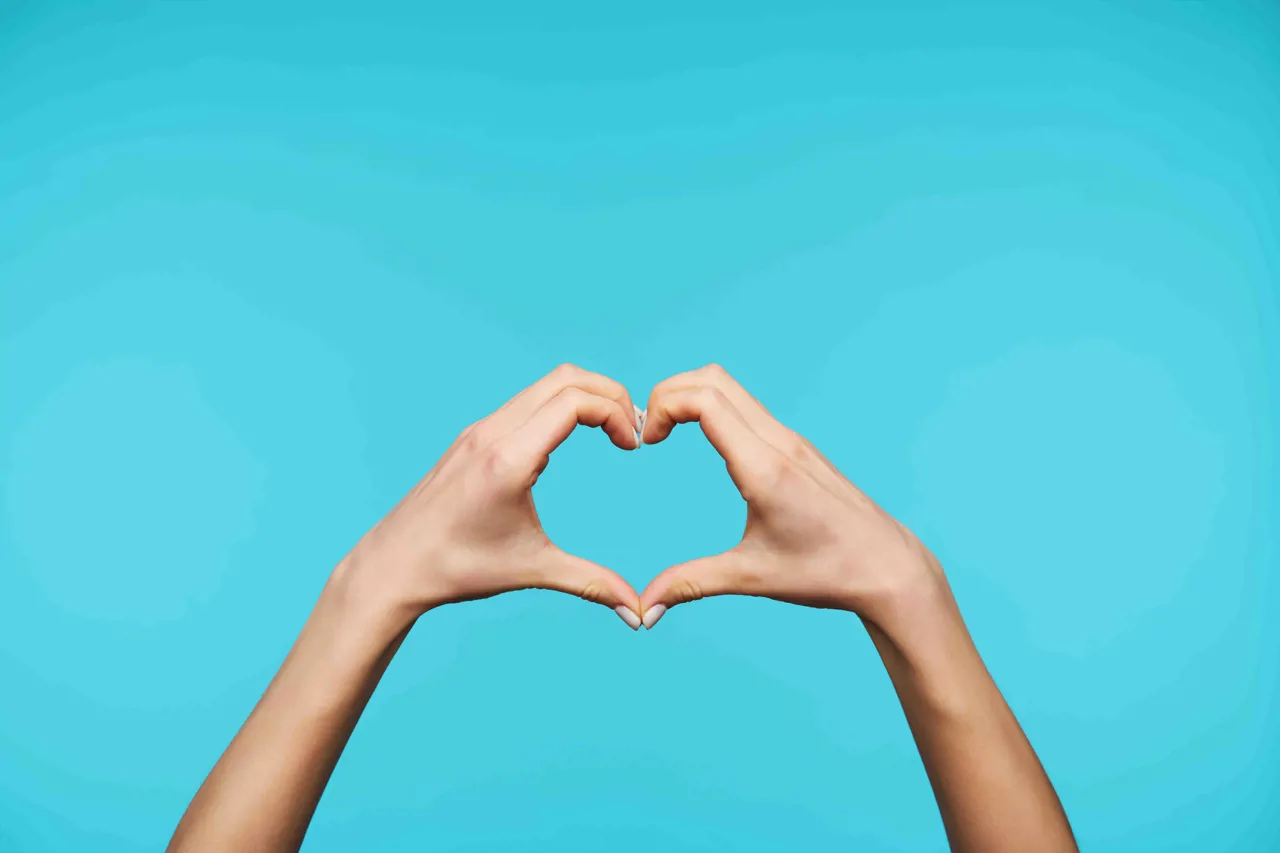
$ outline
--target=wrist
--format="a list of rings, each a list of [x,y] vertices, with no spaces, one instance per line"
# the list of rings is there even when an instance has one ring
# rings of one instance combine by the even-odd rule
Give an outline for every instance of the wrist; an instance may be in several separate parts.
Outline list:
[[[913,636],[919,634],[921,627],[958,616],[958,608],[945,577],[940,571],[934,572],[922,566],[919,570],[895,572],[893,581],[884,585],[859,613],[863,620],[873,624],[897,642],[911,643]]]
[[[877,626],[885,634],[907,641],[910,635],[920,624],[935,621],[951,614],[957,608],[944,572],[932,554],[920,554],[896,555],[875,565],[871,574],[878,579],[871,586],[871,591],[858,596],[854,610],[864,622]]]
[[[972,688],[986,680],[986,670],[969,633],[949,586],[940,574],[931,582],[905,586],[886,596],[874,618],[863,615],[863,621],[899,693],[913,698],[919,705],[949,719],[961,719],[971,714],[979,698]]]
[[[350,713],[353,701],[363,705],[416,619],[412,612],[392,605],[392,599],[374,594],[345,561],[334,570],[280,670],[267,692],[292,710],[295,717],[313,720],[343,720]]]
[[[331,609],[342,614],[342,622],[371,637],[398,636],[406,632],[420,616],[429,608],[416,601],[390,573],[380,571],[378,566],[370,563],[357,553],[352,551],[335,568],[326,584],[320,600]]]

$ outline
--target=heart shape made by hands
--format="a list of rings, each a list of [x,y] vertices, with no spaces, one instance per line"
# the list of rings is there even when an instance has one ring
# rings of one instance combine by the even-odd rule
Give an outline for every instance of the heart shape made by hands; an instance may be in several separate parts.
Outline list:
[[[940,564],[919,540],[850,482],[815,446],[779,421],[722,368],[715,364],[667,378],[652,390],[646,410],[632,404],[637,447],[664,441],[677,424],[696,423],[725,463],[728,474],[746,504],[746,522],[741,541],[722,553],[698,557],[662,570],[639,594],[617,575],[597,566],[594,582],[617,587],[608,600],[589,584],[579,594],[611,605],[629,626],[651,628],[670,607],[710,596],[736,594],[765,597],[799,605],[850,611],[873,618],[890,606],[888,590],[942,587]],[[603,399],[581,423],[603,424],[619,446],[617,423],[610,428]],[[626,392],[615,384],[609,385],[613,397]],[[590,381],[613,383],[602,377]]]

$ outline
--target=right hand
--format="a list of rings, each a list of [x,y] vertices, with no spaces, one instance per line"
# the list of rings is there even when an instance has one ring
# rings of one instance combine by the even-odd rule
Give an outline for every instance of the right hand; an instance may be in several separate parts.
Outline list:
[[[849,610],[875,625],[892,618],[902,603],[948,593],[941,567],[929,550],[908,530],[856,488],[810,443],[777,420],[721,367],[712,365],[663,380],[650,396],[643,439],[648,444],[660,443],[677,424],[696,421],[721,456],[747,505],[746,529],[740,543],[726,552],[667,568],[650,583],[641,597],[643,620],[649,628],[671,607],[707,596],[729,594],[761,596],[806,606]]]

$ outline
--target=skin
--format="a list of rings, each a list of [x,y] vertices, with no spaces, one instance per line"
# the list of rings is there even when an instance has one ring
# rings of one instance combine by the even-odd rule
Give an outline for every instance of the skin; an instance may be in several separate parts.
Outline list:
[[[650,397],[644,443],[660,443],[677,424],[697,421],[722,457],[747,506],[746,528],[740,543],[729,551],[669,568],[652,581],[642,596],[644,623],[651,628],[668,608],[712,595],[755,595],[806,606],[846,610],[861,617],[891,677],[929,776],[952,850],[973,853],[1078,851],[1062,806],[1035,753],[985,667],[968,632],[939,562],[913,534],[850,483],[812,444],[778,422],[722,368],[714,365],[662,381]]]
[[[196,794],[168,846],[169,851],[251,850],[266,853],[297,850],[336,762],[385,669],[419,616],[439,606],[531,587],[564,591],[629,614],[633,627],[639,626],[639,597],[625,580],[603,567],[564,552],[549,541],[539,521],[530,491],[553,451],[579,424],[600,427],[622,450],[637,448],[632,401],[623,386],[605,377],[564,365],[516,396],[495,413],[465,429],[432,470],[336,566],[302,632],[257,706]]]
[[[931,780],[952,848],[957,851],[1076,851],[1067,819],[1044,771],[972,644],[938,561],[915,537],[855,488],[812,445],[779,423],[723,370],[714,366],[669,378],[654,390],[643,427],[645,443],[661,443],[678,423],[699,422],[748,504],[746,532],[735,549],[666,569],[640,596],[615,572],[557,549],[540,526],[530,491],[553,451],[578,425],[599,426],[622,450],[639,447],[631,399],[621,384],[565,364],[521,393],[492,415],[466,428],[427,476],[337,565],[292,650],[253,712],[197,792],[169,844],[168,851],[297,851],[336,762],[378,681],[418,617],[439,606],[532,587],[566,592],[614,609],[630,627],[653,627],[669,608],[711,595],[756,595],[808,606],[847,610],[861,617],[892,678]]]

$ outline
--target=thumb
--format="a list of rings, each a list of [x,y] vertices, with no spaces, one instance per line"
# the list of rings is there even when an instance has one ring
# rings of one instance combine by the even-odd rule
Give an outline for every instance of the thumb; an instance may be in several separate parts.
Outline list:
[[[550,589],[578,596],[584,600],[610,607],[635,631],[641,624],[639,596],[629,583],[616,573],[595,563],[568,553],[552,545],[539,569],[539,588]]]
[[[643,624],[650,630],[670,607],[706,597],[744,592],[741,554],[735,548],[717,555],[701,558],[668,568],[652,580],[641,596],[641,611]]]

